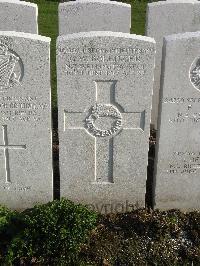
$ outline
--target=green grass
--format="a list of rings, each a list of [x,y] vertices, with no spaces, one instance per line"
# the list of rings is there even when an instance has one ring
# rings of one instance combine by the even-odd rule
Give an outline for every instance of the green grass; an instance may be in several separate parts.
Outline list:
[[[47,2],[43,0],[39,0],[41,1],[34,1],[38,3],[39,13],[39,22],[38,20],[39,26],[39,34],[45,36],[47,36],[51,38],[51,75],[52,95],[52,106],[54,110],[57,106],[57,100],[56,79],[56,39],[58,35],[58,3],[54,2]]]
[[[32,2],[38,4],[39,13],[39,17],[38,21],[39,25],[39,34],[44,36],[51,37],[51,75],[52,97],[52,106],[53,110],[57,110],[57,97],[56,74],[56,39],[58,35],[58,2],[54,1],[38,0],[26,0]],[[146,6],[148,2],[147,0],[122,0],[121,2],[131,4],[132,8],[132,24],[131,33],[139,34],[140,35],[144,35],[145,31]]]
[[[147,2],[145,1],[141,2],[137,1],[131,1],[132,3],[132,22],[131,33],[134,33],[140,35],[144,35],[145,33],[145,24],[146,18],[145,20],[146,14],[146,8]]]

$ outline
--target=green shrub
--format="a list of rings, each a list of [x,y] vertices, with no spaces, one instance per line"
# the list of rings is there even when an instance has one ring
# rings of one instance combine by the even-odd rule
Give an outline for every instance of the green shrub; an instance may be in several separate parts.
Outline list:
[[[5,247],[6,246],[5,231],[7,227],[10,222],[10,220],[12,216],[12,212],[8,209],[2,206],[0,206],[0,265],[1,265],[3,257],[4,257]]]
[[[13,237],[17,235],[23,227],[23,220],[20,214],[14,211],[12,211],[7,208],[0,205],[0,265],[2,265],[3,258],[4,258],[8,247]]]
[[[144,209],[135,210],[129,213],[121,214],[99,215],[90,211],[81,205],[76,205],[70,201],[62,199],[61,201],[54,201],[50,203],[38,206],[20,213],[14,212],[0,206],[0,265],[6,266],[13,265],[40,265],[73,266],[100,265],[119,266],[124,265],[128,266],[137,265],[193,265],[200,265],[200,212],[183,213],[177,210],[173,210],[162,212],[158,210],[150,212]]]
[[[8,209],[7,208],[0,205],[0,236],[2,233],[8,225],[9,224],[14,212]]]
[[[68,200],[63,199],[60,201],[56,201],[43,205],[35,206],[33,209],[27,210],[22,214],[25,227],[20,233],[13,238],[9,246],[5,262],[8,265],[15,263],[23,262],[27,264],[34,260],[35,262],[42,263],[42,265],[62,265],[62,262],[67,263],[72,263],[75,261],[80,248],[81,244],[84,243],[90,230],[94,228],[97,220],[97,214],[80,205],[76,205]]]

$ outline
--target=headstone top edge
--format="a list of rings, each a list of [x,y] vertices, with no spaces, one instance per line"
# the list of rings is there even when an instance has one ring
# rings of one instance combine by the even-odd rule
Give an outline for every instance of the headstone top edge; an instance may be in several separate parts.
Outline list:
[[[37,34],[27,33],[22,32],[8,31],[0,31],[0,36],[3,36],[16,37],[29,39],[41,41],[50,43],[51,42],[51,38],[50,37],[42,36]]]
[[[97,0],[93,1],[95,0],[80,0],[82,1],[71,2],[73,1],[61,3],[59,4],[59,8],[66,6],[71,6],[75,5],[74,6],[82,4],[90,3],[92,4],[96,3],[108,5],[120,6],[124,7],[131,8],[131,5],[129,4],[113,1],[109,1]]]
[[[156,44],[154,38],[144,36],[140,35],[125,33],[120,32],[102,31],[93,31],[89,32],[84,32],[76,33],[65,35],[58,36],[57,41],[62,41],[72,39],[76,39],[84,37],[86,38],[95,37],[114,37],[130,39],[137,40],[145,41],[154,44]]]
[[[165,36],[164,37],[164,42],[173,42],[179,40],[185,39],[196,38],[200,38],[200,31],[196,31],[198,32],[189,32],[174,34],[169,35]]]
[[[180,4],[189,4],[187,5],[191,4],[189,5],[194,4],[192,5],[196,4],[200,4],[200,2],[199,2],[196,0],[184,0],[178,1],[180,0],[174,1],[169,0],[167,1],[162,1],[158,2],[148,3],[148,7],[152,7],[163,6],[169,5]]]
[[[34,3],[22,1],[16,0],[0,0],[0,4],[3,3],[15,4],[27,6],[31,7],[38,8],[38,5]]]

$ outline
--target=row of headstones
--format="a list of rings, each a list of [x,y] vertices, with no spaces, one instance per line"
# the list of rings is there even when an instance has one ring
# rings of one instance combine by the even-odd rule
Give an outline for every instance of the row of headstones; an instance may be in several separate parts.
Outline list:
[[[154,68],[155,42],[152,38],[120,33],[114,31],[128,32],[130,27],[130,5],[100,0],[91,2],[80,0],[72,3],[64,3],[59,5],[59,18],[60,36],[57,41],[57,70],[60,154],[61,195],[75,201],[84,203],[99,211],[111,211],[126,210],[130,207],[143,207],[145,198],[148,154],[148,141],[150,125]],[[53,190],[51,143],[50,64],[49,53],[50,39],[37,35],[37,5],[18,1],[9,2],[4,0],[0,4],[0,27],[14,32],[0,32],[0,97],[1,127],[0,136],[2,140],[0,147],[0,203],[16,209],[21,209],[52,200]],[[200,207],[199,186],[200,151],[199,146],[200,133],[198,124],[200,115],[199,109],[200,67],[199,52],[200,32],[172,35],[164,38],[162,72],[161,65],[162,35],[189,30],[198,30],[198,11],[200,4],[196,1],[175,1],[171,1],[148,4],[148,13],[147,34],[156,38],[157,44],[156,70],[154,86],[157,86],[160,76],[157,72],[162,73],[160,96],[158,149],[156,154],[155,195],[156,206],[165,209],[171,208],[192,209]],[[173,20],[165,21],[169,15],[173,16]],[[182,20],[183,16],[187,24]]]

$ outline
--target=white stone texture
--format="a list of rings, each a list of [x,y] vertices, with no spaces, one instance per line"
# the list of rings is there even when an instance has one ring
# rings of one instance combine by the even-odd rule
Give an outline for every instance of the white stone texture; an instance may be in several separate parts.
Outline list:
[[[0,30],[5,31],[12,31],[29,33],[38,34],[38,8],[36,4],[17,0],[0,0]]]
[[[162,1],[148,4],[147,11],[146,34],[148,36],[155,38],[156,42],[156,62],[154,78],[154,88],[152,106],[151,124],[157,129],[157,121],[158,113],[159,97],[160,83],[161,67],[162,55],[163,37],[167,35],[178,33],[182,33],[190,31],[195,31],[200,30],[200,21],[199,17],[200,11],[200,2],[196,1],[184,0],[179,1],[177,0],[169,0],[167,1]]]
[[[155,165],[155,182],[156,186],[155,193],[155,199],[156,207],[162,209],[169,209],[178,208],[184,211],[190,211],[196,209],[200,209],[200,194],[199,192],[200,184],[200,114],[199,110],[200,100],[200,32],[196,32],[167,36],[164,40],[164,58],[162,74],[162,82],[160,100],[158,141]]]
[[[50,38],[43,37],[38,35],[12,32],[0,32],[0,203],[14,209],[23,209],[32,207],[37,203],[45,203],[53,199],[52,170],[52,152],[51,129],[51,107],[50,103],[51,99],[50,86]]]
[[[61,3],[59,5],[59,35],[63,35],[73,33],[95,31],[105,31],[122,32],[129,33],[131,25],[131,6],[127,4],[117,2],[98,0],[79,0],[81,1]]]
[[[129,203],[135,207],[144,207],[145,200],[149,137],[151,100],[153,83],[153,72],[155,52],[155,41],[151,38],[122,33],[104,32],[85,33],[73,34],[59,37],[57,43],[57,66],[60,150],[60,167],[61,195],[74,201],[89,204],[91,208],[101,212],[109,212],[126,211]]]

